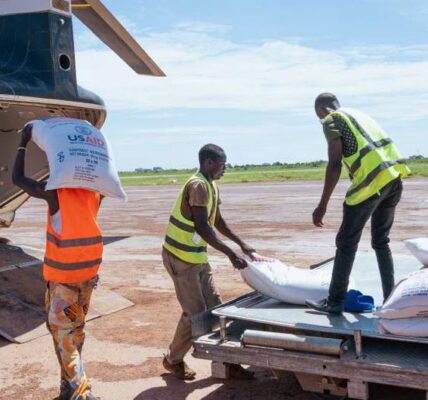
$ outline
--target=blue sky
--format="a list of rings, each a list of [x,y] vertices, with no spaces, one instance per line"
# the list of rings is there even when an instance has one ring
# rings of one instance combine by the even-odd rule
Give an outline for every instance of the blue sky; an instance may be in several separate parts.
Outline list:
[[[78,80],[81,85],[96,92],[104,98],[108,109],[108,118],[103,130],[112,141],[119,170],[132,170],[138,167],[194,167],[197,162],[197,152],[203,144],[211,142],[221,145],[225,149],[231,164],[305,161],[326,159],[326,145],[320,125],[313,112],[313,100],[319,92],[328,91],[337,94],[343,106],[359,108],[375,117],[393,138],[405,156],[416,154],[428,155],[428,50],[428,2],[424,0],[349,0],[322,2],[318,0],[198,0],[105,0],[104,4],[111,10],[165,72],[166,78],[138,76],[76,20],[75,22]]]

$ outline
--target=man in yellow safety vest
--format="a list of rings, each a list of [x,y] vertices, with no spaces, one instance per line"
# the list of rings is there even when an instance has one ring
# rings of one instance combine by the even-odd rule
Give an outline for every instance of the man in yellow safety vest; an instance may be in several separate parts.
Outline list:
[[[196,374],[184,361],[184,357],[192,345],[191,321],[192,315],[205,311],[221,303],[220,296],[214,284],[211,267],[208,262],[207,244],[227,255],[235,268],[242,269],[247,266],[245,259],[217,237],[214,228],[238,245],[243,253],[251,257],[255,250],[244,242],[231,230],[222,216],[219,207],[220,201],[218,189],[215,181],[221,178],[225,170],[226,156],[222,148],[213,144],[209,144],[202,147],[199,152],[200,169],[196,174],[189,178],[181,190],[172,211],[163,245],[162,257],[164,265],[172,279],[174,283],[177,298],[182,308],[182,313],[173,339],[163,360],[163,366],[179,379],[188,380],[194,379]],[[232,365],[229,369],[231,377],[243,379],[251,379],[254,375],[238,365]]]
[[[347,169],[352,182],[347,192],[343,209],[343,221],[336,238],[336,253],[328,298],[320,301],[307,300],[306,304],[311,308],[328,313],[339,314],[343,313],[349,280],[355,256],[364,226],[371,217],[372,246],[375,251],[380,272],[384,299],[388,297],[394,287],[394,268],[392,255],[389,246],[389,235],[394,219],[395,209],[401,197],[402,189],[402,178],[411,174],[394,143],[371,117],[357,110],[342,107],[334,94],[322,92],[315,101],[315,111],[321,121],[328,144],[328,162],[322,196],[319,204],[313,213],[314,226],[323,227],[323,218],[326,212],[328,203],[341,174],[342,162]]]

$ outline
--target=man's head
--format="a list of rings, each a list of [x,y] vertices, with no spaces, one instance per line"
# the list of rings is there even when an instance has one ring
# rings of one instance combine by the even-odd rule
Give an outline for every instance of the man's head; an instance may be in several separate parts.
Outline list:
[[[200,169],[202,173],[212,180],[220,179],[223,174],[224,174],[226,161],[226,154],[222,148],[214,144],[207,144],[200,149],[199,154]]]
[[[327,115],[331,113],[331,112],[340,108],[340,104],[337,98],[334,94],[325,92],[327,93],[322,93],[318,95],[315,101],[315,111],[317,115],[320,119],[324,119]]]

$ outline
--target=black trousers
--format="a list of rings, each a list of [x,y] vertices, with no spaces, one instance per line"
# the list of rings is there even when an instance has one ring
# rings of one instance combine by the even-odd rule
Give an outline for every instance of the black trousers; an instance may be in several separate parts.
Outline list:
[[[389,246],[389,233],[394,221],[395,209],[400,200],[402,192],[402,181],[398,178],[381,189],[380,193],[373,196],[361,203],[354,206],[343,205],[343,220],[336,238],[336,253],[329,291],[329,302],[333,304],[342,303],[346,297],[351,271],[363,229],[367,222],[371,218],[372,247],[376,253],[381,278],[384,300],[388,297],[394,286],[394,268],[392,255]]]

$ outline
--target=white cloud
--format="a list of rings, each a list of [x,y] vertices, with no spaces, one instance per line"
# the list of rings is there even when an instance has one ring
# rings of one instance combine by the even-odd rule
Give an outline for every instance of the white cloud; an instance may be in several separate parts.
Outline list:
[[[211,23],[203,21],[197,21],[191,20],[193,21],[187,21],[176,25],[176,29],[193,32],[208,33],[226,33],[230,31],[233,27],[224,25]]]
[[[113,52],[95,49],[77,52],[79,83],[104,97],[109,107],[116,110],[164,111],[170,109],[223,109],[267,112],[274,111],[302,115],[311,114],[314,97],[320,92],[328,90],[338,94],[344,104],[362,105],[378,116],[396,115],[397,108],[401,118],[420,119],[428,117],[428,107],[421,106],[427,101],[428,83],[426,76],[428,69],[428,45],[408,47],[376,47],[348,49],[323,50],[279,40],[248,44],[237,43],[219,36],[218,32],[224,33],[230,28],[196,22],[182,24],[174,31],[166,33],[153,33],[138,40],[167,74],[166,78],[143,77],[135,75]]]

